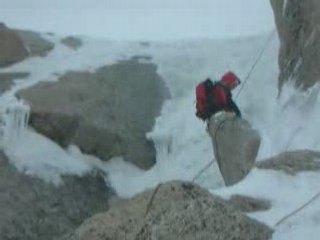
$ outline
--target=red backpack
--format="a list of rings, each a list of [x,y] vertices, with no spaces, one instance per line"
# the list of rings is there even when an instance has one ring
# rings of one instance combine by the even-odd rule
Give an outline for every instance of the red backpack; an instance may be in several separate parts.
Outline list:
[[[213,94],[213,89],[216,84],[217,83],[214,83],[209,79],[206,80],[201,82],[196,86],[196,116],[202,120],[206,120],[207,119],[218,109],[218,105],[215,102]]]

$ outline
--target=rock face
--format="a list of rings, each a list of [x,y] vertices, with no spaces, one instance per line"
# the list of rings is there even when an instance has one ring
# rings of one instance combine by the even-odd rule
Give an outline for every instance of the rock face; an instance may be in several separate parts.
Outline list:
[[[36,56],[45,57],[50,51],[54,49],[54,44],[51,42],[45,39],[38,33],[30,31],[20,30],[14,30],[14,31],[20,38],[23,42],[26,47],[28,48],[30,56]]]
[[[307,150],[298,150],[296,151],[285,152],[266,160],[257,162],[255,166],[261,169],[266,169],[279,170],[289,174],[293,175],[299,172],[306,171],[320,171],[320,152]]]
[[[128,60],[113,65],[100,68],[95,73],[85,72],[69,72],[60,78],[59,82],[42,83],[18,93],[18,96],[24,98],[31,106],[30,124],[39,132],[47,136],[64,147],[70,144],[75,144],[85,153],[92,154],[106,160],[116,156],[123,156],[125,160],[129,161],[142,168],[149,168],[155,163],[155,150],[152,142],[146,139],[145,134],[152,129],[155,119],[159,114],[164,99],[170,95],[160,76],[156,72],[156,66],[152,64],[142,63],[132,60]]]
[[[0,23],[0,67],[5,67],[17,62],[19,62],[28,57],[28,52],[23,42],[19,37],[14,31],[7,28],[4,24]]]
[[[250,124],[244,119],[236,117],[234,113],[226,112],[221,112],[211,117],[208,126],[208,132],[212,140],[215,158],[217,162],[225,183],[228,186],[232,185],[242,180],[250,171],[254,165],[260,145],[261,140],[258,132],[252,128]]]
[[[145,240],[149,239],[166,240],[178,240],[182,239],[191,240],[195,239],[200,240],[222,240],[226,239],[251,240],[255,239],[263,240],[271,239],[272,231],[266,226],[248,217],[235,209],[220,198],[212,195],[205,190],[197,186],[190,183],[176,182],[170,182],[159,186],[156,192],[152,191],[147,191],[120,205],[111,209],[105,213],[96,215],[82,224],[73,235],[64,239],[75,240],[103,240],[107,239],[118,240],[128,239]]]
[[[81,177],[71,176],[64,177],[64,185],[58,187],[53,185],[48,184],[38,179],[19,173],[13,166],[9,164],[3,153],[0,153],[0,209],[1,213],[0,218],[0,239],[5,240],[9,240],[13,239],[20,240],[34,240],[38,239],[45,240],[61,239],[65,235],[72,232],[81,224],[83,220],[96,213],[108,210],[108,198],[111,193],[108,193],[105,183],[102,177],[95,176],[94,174]]]
[[[273,8],[276,23],[281,43],[280,47],[279,60],[280,71],[279,82],[280,90],[285,81],[295,80],[296,85],[305,89],[306,89],[313,85],[320,80],[320,70],[319,66],[320,60],[320,1],[316,0],[270,0]]]

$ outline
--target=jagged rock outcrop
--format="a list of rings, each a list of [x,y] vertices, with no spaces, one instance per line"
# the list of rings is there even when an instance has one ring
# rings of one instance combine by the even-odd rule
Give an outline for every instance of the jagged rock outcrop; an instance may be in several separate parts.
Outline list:
[[[232,185],[242,180],[250,171],[254,165],[260,145],[261,139],[259,133],[251,127],[248,121],[242,118],[237,117],[234,113],[228,112],[220,112],[210,118],[208,126],[208,132],[211,138],[214,151],[214,155],[225,183],[228,186]]]
[[[16,33],[12,30],[6,27],[6,25],[2,23],[0,23],[0,67],[5,67],[17,62],[19,62],[23,60],[27,57],[28,57],[28,52],[23,42]]]
[[[18,172],[14,166],[10,164],[2,152],[0,152],[0,232],[0,240],[10,240],[14,239],[19,240],[47,240],[60,239],[65,235],[71,233],[86,219],[96,213],[105,211],[109,208],[108,203],[108,199],[113,193],[106,186],[103,178],[93,173],[85,176],[67,176],[63,177],[64,184],[60,186],[56,186]]]
[[[31,31],[23,30],[14,30],[14,31],[20,38],[23,42],[24,44],[27,48],[31,57],[36,56],[45,57],[50,51],[54,49],[54,44],[51,42],[43,38],[39,33]]]
[[[294,175],[299,172],[306,171],[320,171],[320,152],[308,150],[297,150],[293,151],[284,152],[278,155],[273,157],[256,163],[256,167],[262,169],[266,169],[277,170],[282,171],[288,174]]]
[[[78,145],[83,152],[94,155],[106,160],[116,156],[123,156],[125,160],[129,161],[142,168],[150,168],[155,162],[155,150],[152,142],[146,139],[146,133],[152,129],[155,119],[159,115],[163,100],[170,95],[161,77],[157,74],[155,65],[147,63],[140,63],[134,60],[127,60],[113,65],[102,67],[93,73],[87,72],[69,72],[60,78],[58,82],[52,82],[40,83],[28,89],[19,92],[18,96],[30,103],[31,109],[30,124],[39,132],[47,136],[64,147],[73,144]]]
[[[76,230],[74,234],[65,238],[67,240],[103,240],[107,239],[118,240],[128,239],[145,240],[149,239],[168,240],[205,240],[209,239],[214,240],[236,239],[241,240],[266,240],[271,238],[272,230],[265,225],[248,217],[235,209],[224,200],[219,197],[212,195],[204,189],[190,183],[178,182],[170,182],[159,186],[158,191],[150,190],[138,195],[132,199],[115,207],[104,213],[98,214],[87,220]]]
[[[296,85],[305,89],[310,87],[320,81],[320,70],[319,66],[320,60],[320,1],[316,0],[270,0],[273,8],[276,23],[281,43],[280,47],[279,60],[280,71],[279,82],[279,90],[285,82],[295,80]]]

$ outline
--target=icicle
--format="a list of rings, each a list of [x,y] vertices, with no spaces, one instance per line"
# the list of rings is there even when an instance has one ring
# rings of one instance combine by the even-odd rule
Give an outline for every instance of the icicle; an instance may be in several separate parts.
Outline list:
[[[170,135],[162,133],[163,134],[157,133],[152,133],[154,134],[148,133],[147,136],[147,138],[153,141],[156,149],[157,155],[157,160],[160,161],[168,161],[171,151],[172,143],[172,139]]]
[[[288,0],[284,0],[283,5],[282,11],[283,9],[282,13],[284,17],[286,15],[287,3]]]
[[[0,147],[4,149],[7,145],[21,137],[28,124],[29,114],[30,109],[27,105],[20,101],[21,102],[17,102],[9,104],[0,110]]]

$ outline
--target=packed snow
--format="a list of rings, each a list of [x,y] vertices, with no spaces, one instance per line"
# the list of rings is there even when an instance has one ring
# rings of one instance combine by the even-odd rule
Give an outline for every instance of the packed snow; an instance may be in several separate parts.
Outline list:
[[[80,11],[78,15],[90,21],[85,26],[82,21],[70,28],[72,8],[71,1],[66,1],[60,17],[52,18],[60,14],[59,3],[51,1],[52,6],[51,10],[38,0],[32,0],[29,4],[19,5],[17,1],[8,1],[0,0],[2,7],[0,13],[9,25],[37,30],[57,32],[63,35],[42,35],[56,44],[55,48],[45,59],[35,57],[1,70],[0,72],[23,71],[31,71],[31,75],[26,79],[15,81],[16,85],[11,90],[0,96],[0,125],[1,143],[10,160],[20,171],[60,185],[62,174],[83,174],[94,168],[102,169],[107,175],[107,181],[121,197],[130,197],[161,182],[175,179],[191,181],[203,167],[213,160],[213,152],[210,139],[205,129],[205,125],[194,116],[194,87],[201,80],[207,77],[218,79],[224,71],[232,69],[242,78],[244,86],[235,91],[236,100],[243,113],[243,117],[249,120],[262,136],[262,144],[259,152],[258,161],[287,150],[306,149],[318,150],[320,146],[320,130],[318,126],[319,109],[315,107],[319,104],[318,94],[320,89],[318,85],[302,94],[289,85],[285,85],[281,96],[278,98],[277,79],[279,71],[277,63],[279,44],[278,36],[271,30],[274,26],[273,19],[269,19],[271,10],[266,1],[258,4],[255,0],[245,1],[221,1],[206,1],[195,10],[190,10],[197,6],[195,1],[190,1],[181,12],[174,9],[183,1],[165,1],[157,7],[162,11],[154,9],[144,0],[140,0],[130,7],[123,1],[108,1],[115,15],[113,20],[122,22],[115,26],[116,32],[107,25],[103,25],[104,31],[96,25],[90,16]],[[14,93],[20,89],[33,85],[40,81],[54,81],[67,70],[88,70],[93,71],[102,65],[114,63],[122,59],[127,59],[136,55],[145,55],[152,56],[152,62],[157,64],[159,73],[165,80],[173,97],[165,103],[153,129],[147,136],[156,143],[157,155],[157,164],[151,169],[145,172],[117,157],[105,163],[94,157],[82,154],[76,146],[71,146],[66,150],[26,126],[29,110],[28,104],[15,98]],[[273,240],[292,239],[318,239],[320,232],[319,223],[320,200],[316,200],[292,217],[276,226],[277,222],[317,194],[320,180],[320,174],[316,172],[306,172],[291,176],[278,171],[254,169],[243,181],[231,187],[225,187],[215,162],[195,182],[226,199],[234,193],[271,200],[272,208],[267,211],[248,214],[274,228]],[[91,35],[91,37],[81,37],[84,45],[76,52],[60,43],[61,37],[68,32],[72,34]],[[134,14],[140,14],[142,10],[149,12],[153,17],[145,31],[136,30],[145,19],[137,19],[130,31],[122,26],[132,19]],[[96,6],[88,11],[96,15],[95,21],[102,17],[101,2],[97,1]],[[265,46],[266,49],[251,75],[246,79],[248,73],[257,59],[258,54]],[[32,13],[39,10],[37,17],[48,18],[47,25],[40,25],[47,21],[35,21]],[[202,10],[213,6],[220,8],[220,15]],[[162,41],[152,41],[147,45],[131,40],[144,38],[151,40],[157,39]],[[259,26],[253,26],[252,10],[260,19]],[[216,16],[224,24],[222,28],[212,25]],[[96,40],[97,37],[113,39],[117,37],[131,41],[112,41],[104,39]],[[88,1],[82,0],[80,6],[91,6]],[[239,23],[242,27],[235,25],[230,29],[228,24]],[[174,26],[165,32],[163,26]],[[228,35],[224,29],[235,34]],[[182,15],[189,20],[179,19]],[[246,36],[254,32],[256,36]],[[162,14],[169,11],[169,15]],[[172,24],[173,19],[177,25]],[[184,16],[189,11],[190,15]],[[271,41],[267,41],[271,35]]]

